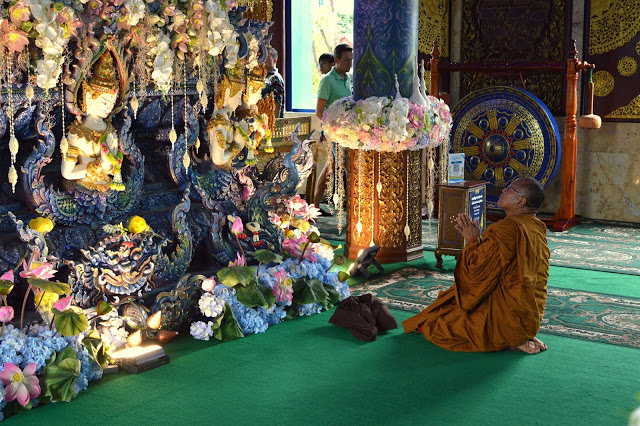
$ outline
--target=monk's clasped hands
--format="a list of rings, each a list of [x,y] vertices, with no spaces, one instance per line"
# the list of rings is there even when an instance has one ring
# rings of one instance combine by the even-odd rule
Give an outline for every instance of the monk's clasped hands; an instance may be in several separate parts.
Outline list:
[[[479,225],[477,221],[473,221],[468,214],[464,213],[460,213],[456,218],[457,225],[454,227],[459,231],[463,237],[467,242],[476,241],[481,234]]]

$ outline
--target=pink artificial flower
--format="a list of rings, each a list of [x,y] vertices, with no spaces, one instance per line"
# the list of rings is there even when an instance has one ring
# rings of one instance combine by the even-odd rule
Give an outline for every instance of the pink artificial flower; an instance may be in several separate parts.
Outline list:
[[[308,204],[302,209],[301,209],[300,213],[303,219],[308,221],[311,220],[315,222],[316,219],[321,216],[320,209],[314,206],[314,204]]]
[[[9,306],[4,306],[0,307],[0,322],[5,323],[6,323],[12,320],[14,316],[14,311],[13,307]]]
[[[59,299],[58,301],[53,304],[53,308],[57,309],[57,310],[62,312],[68,309],[71,305],[73,298],[72,296],[67,296],[67,297]]]
[[[238,252],[237,251],[237,255],[235,263],[234,261],[229,262],[229,267],[236,266],[247,266],[246,259],[243,253],[242,255]]]
[[[214,278],[206,278],[208,279],[203,280],[202,285],[201,283],[202,289],[206,292],[212,292],[216,284],[216,282]]]
[[[235,217],[235,218],[232,225],[231,232],[236,236],[242,233],[244,228],[243,225],[242,221],[240,217]]]
[[[163,11],[163,14],[166,16],[175,16],[176,12],[175,13],[176,6],[166,6]]]
[[[296,215],[301,208],[306,205],[306,201],[298,194],[284,201],[291,215]]]
[[[53,269],[52,263],[45,262],[43,263],[33,262],[28,266],[23,259],[23,271],[18,274],[24,278],[33,278],[46,279],[53,278],[57,270]]]
[[[6,280],[12,282],[14,281],[14,273],[12,269],[9,270],[0,276],[0,280]]]
[[[36,370],[36,364],[32,363],[28,364],[23,371],[17,366],[11,363],[4,363],[4,370],[0,373],[0,377],[4,384],[6,393],[5,400],[9,402],[17,399],[18,403],[24,407],[28,404],[30,399],[38,397],[41,392],[38,379],[35,374]]]
[[[22,22],[29,20],[30,16],[30,8],[26,7],[23,1],[19,1],[9,8],[11,22],[17,27],[19,28]]]
[[[251,190],[248,185],[245,185],[241,197],[242,197],[242,201],[246,201],[245,202],[251,197]]]
[[[276,297],[277,301],[281,302],[285,301],[292,302],[293,290],[291,279],[287,279],[286,273],[283,269],[274,273],[276,284],[273,288],[273,293]]]
[[[99,15],[102,8],[103,4],[100,0],[89,0],[88,5],[88,13],[91,14]]]
[[[27,35],[24,31],[18,29],[15,25],[11,24],[7,20],[3,20],[1,27],[1,42],[9,49],[10,53],[21,52],[29,43]]]
[[[299,258],[302,256],[303,250],[304,252],[304,258],[313,262],[316,262],[317,260],[314,254],[311,250],[304,251],[304,245],[308,244],[308,240],[306,235],[302,235],[301,237],[297,238],[289,238],[284,240],[282,246],[286,251],[294,257]]]

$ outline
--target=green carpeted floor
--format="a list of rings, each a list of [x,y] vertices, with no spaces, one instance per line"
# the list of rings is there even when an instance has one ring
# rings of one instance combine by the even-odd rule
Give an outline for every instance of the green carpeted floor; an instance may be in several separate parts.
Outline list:
[[[511,352],[487,353],[453,353],[437,348],[419,335],[394,330],[369,343],[359,342],[348,331],[329,324],[331,312],[295,319],[269,328],[267,332],[224,343],[195,341],[185,334],[165,347],[172,363],[140,375],[116,374],[93,383],[72,402],[44,406],[6,420],[7,424],[38,424],[57,425],[84,424],[234,424],[510,424],[527,425],[626,424],[629,413],[638,406],[640,350],[631,348],[543,334],[539,336],[550,346],[547,352],[533,356]],[[640,298],[640,276],[551,267],[549,286]],[[414,262],[384,265],[386,275],[407,267],[434,270],[434,254],[426,251],[424,258]],[[446,257],[443,270],[450,273],[455,265],[454,258]],[[399,323],[413,313],[392,310]],[[362,283],[363,278],[353,278],[352,284]]]
[[[114,375],[94,384],[71,403],[45,406],[9,419],[7,423],[62,425],[77,424],[391,424],[568,424],[625,424],[629,412],[638,405],[635,395],[640,388],[636,374],[640,359],[638,350],[551,336],[546,337],[550,350],[534,357],[512,352],[480,354],[446,352],[425,341],[421,335],[406,335],[395,329],[371,343],[358,342],[348,331],[328,324],[330,312],[297,319],[272,327],[265,333],[222,344],[194,341],[185,336],[166,347],[173,359],[169,365],[138,375]],[[392,311],[399,322],[411,315],[405,312]]]

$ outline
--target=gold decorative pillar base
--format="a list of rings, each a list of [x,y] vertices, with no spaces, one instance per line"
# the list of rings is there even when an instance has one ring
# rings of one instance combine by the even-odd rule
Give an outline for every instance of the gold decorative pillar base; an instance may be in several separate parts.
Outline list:
[[[345,252],[349,259],[356,259],[360,251],[374,244],[381,247],[376,258],[381,263],[405,262],[423,257],[422,236],[421,205],[422,175],[420,165],[420,151],[405,151],[394,153],[352,150],[347,150],[347,220]],[[409,227],[409,237],[405,235],[405,225]]]

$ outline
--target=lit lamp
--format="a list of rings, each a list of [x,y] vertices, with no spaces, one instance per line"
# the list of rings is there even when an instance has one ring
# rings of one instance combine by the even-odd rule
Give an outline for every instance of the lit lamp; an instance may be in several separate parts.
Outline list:
[[[169,363],[169,356],[166,355],[162,347],[156,344],[151,344],[153,345],[128,347],[117,351],[113,353],[112,357],[116,365],[121,369],[130,373],[140,373]]]
[[[359,274],[363,276],[368,279],[370,275],[368,269],[368,267],[372,265],[376,267],[380,273],[384,271],[384,270],[380,263],[375,259],[375,257],[380,249],[380,245],[375,245],[360,251],[356,260],[350,267],[348,271],[349,275],[353,277],[359,275]]]

